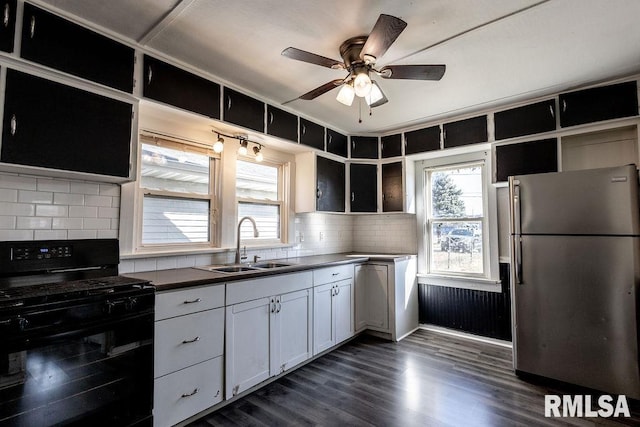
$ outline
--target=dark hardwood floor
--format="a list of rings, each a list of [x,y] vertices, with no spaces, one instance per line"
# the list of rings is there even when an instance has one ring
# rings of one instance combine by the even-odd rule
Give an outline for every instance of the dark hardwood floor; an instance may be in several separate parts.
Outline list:
[[[544,418],[544,394],[583,394],[591,392],[566,385],[532,380],[521,380],[513,374],[511,349],[495,345],[425,330],[420,330],[398,343],[393,343],[368,336],[362,336],[260,389],[192,423],[189,427],[232,426],[297,426],[301,425],[336,426],[552,426],[560,425],[581,426],[603,425],[607,426],[640,425],[640,402],[628,400],[633,418]]]

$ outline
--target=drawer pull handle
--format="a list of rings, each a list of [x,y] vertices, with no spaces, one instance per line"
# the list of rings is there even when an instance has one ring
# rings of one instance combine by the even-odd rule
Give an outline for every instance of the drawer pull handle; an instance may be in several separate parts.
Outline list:
[[[332,276],[337,276],[341,273],[332,273]]]
[[[190,393],[183,393],[181,396],[181,398],[185,398],[190,397],[198,393],[200,389],[196,388]]]
[[[186,344],[198,342],[200,339],[199,335],[198,337],[197,335],[196,337],[190,340],[184,340],[183,339],[182,344]]]
[[[191,304],[201,302],[201,298],[197,298],[193,300],[186,300],[182,303],[187,304]]]

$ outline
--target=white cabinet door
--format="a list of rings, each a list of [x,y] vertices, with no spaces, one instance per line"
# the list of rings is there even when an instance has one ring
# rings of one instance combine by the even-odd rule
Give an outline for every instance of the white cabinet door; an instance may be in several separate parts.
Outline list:
[[[329,283],[321,286],[314,287],[313,310],[314,319],[313,320],[313,353],[315,355],[335,345],[335,330],[333,310],[333,296],[335,288],[333,283]]]
[[[270,377],[270,318],[273,305],[271,298],[261,298],[261,299],[245,302],[226,307],[226,346],[225,361],[226,371],[225,398],[230,398]]]
[[[367,320],[368,318],[367,301],[366,300],[367,296],[366,292],[367,286],[367,280],[368,270],[366,265],[357,265],[355,268],[355,309],[354,307],[355,315],[355,328],[357,332],[363,331],[367,328],[368,324]]]
[[[311,289],[301,290],[275,297],[275,306],[272,310],[271,335],[272,344],[271,363],[271,376],[277,375],[292,367],[306,360],[312,356],[312,324]]]
[[[356,319],[356,327],[358,331],[368,328],[384,332],[389,332],[389,291],[388,266],[380,264],[365,264],[356,267],[356,299],[355,303]]]
[[[353,314],[354,304],[354,290],[353,281],[349,279],[338,282],[335,283],[335,290],[333,300],[333,310],[335,318],[335,345],[353,336],[354,334],[354,318]]]

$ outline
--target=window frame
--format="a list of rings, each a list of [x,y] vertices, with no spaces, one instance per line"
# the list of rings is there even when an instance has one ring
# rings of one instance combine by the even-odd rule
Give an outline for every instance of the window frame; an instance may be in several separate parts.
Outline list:
[[[492,160],[490,146],[484,144],[472,151],[468,148],[457,150],[457,154],[451,154],[439,152],[431,157],[426,156],[421,160],[416,160],[414,167],[415,171],[416,193],[416,216],[419,231],[418,246],[418,282],[422,284],[436,285],[489,291],[501,292],[501,283],[499,279],[499,268],[497,210],[496,187],[491,183]],[[440,170],[482,164],[483,212],[482,234],[483,254],[483,274],[431,271],[431,259],[430,246],[431,242],[430,215],[430,182],[428,178],[428,171]]]
[[[236,202],[236,223],[241,219],[238,214],[240,203],[248,203],[262,205],[278,206],[279,212],[279,226],[280,236],[276,239],[249,238],[241,239],[240,243],[244,245],[254,246],[270,246],[287,243],[287,223],[288,225],[287,210],[288,200],[286,191],[287,169],[287,162],[270,159],[265,159],[261,162],[257,162],[249,157],[241,156],[236,157],[236,173],[234,183],[234,191]],[[277,200],[260,199],[237,197],[237,162],[240,161],[273,167],[277,169],[277,181],[278,179],[277,190],[278,196]]]
[[[212,150],[210,146],[189,140],[179,140],[163,136],[149,135],[143,132],[139,137],[138,145],[136,190],[135,243],[136,253],[153,253],[169,251],[201,250],[219,247],[218,218],[219,207],[220,163],[220,156]],[[143,230],[144,200],[146,196],[166,198],[173,198],[181,200],[209,200],[208,227],[208,238],[206,242],[143,243]],[[158,146],[171,149],[205,155],[209,157],[209,176],[208,193],[187,193],[164,190],[149,189],[142,186],[142,148],[144,144]]]

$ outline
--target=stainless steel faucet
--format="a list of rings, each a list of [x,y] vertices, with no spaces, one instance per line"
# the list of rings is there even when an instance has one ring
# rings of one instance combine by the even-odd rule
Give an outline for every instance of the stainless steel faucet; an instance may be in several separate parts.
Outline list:
[[[235,257],[235,264],[239,264],[241,260],[240,253],[240,229],[242,224],[244,220],[248,220],[252,223],[254,232],[254,236],[255,238],[259,237],[259,234],[255,220],[251,217],[247,216],[240,219],[238,224],[237,231],[237,237]]]

